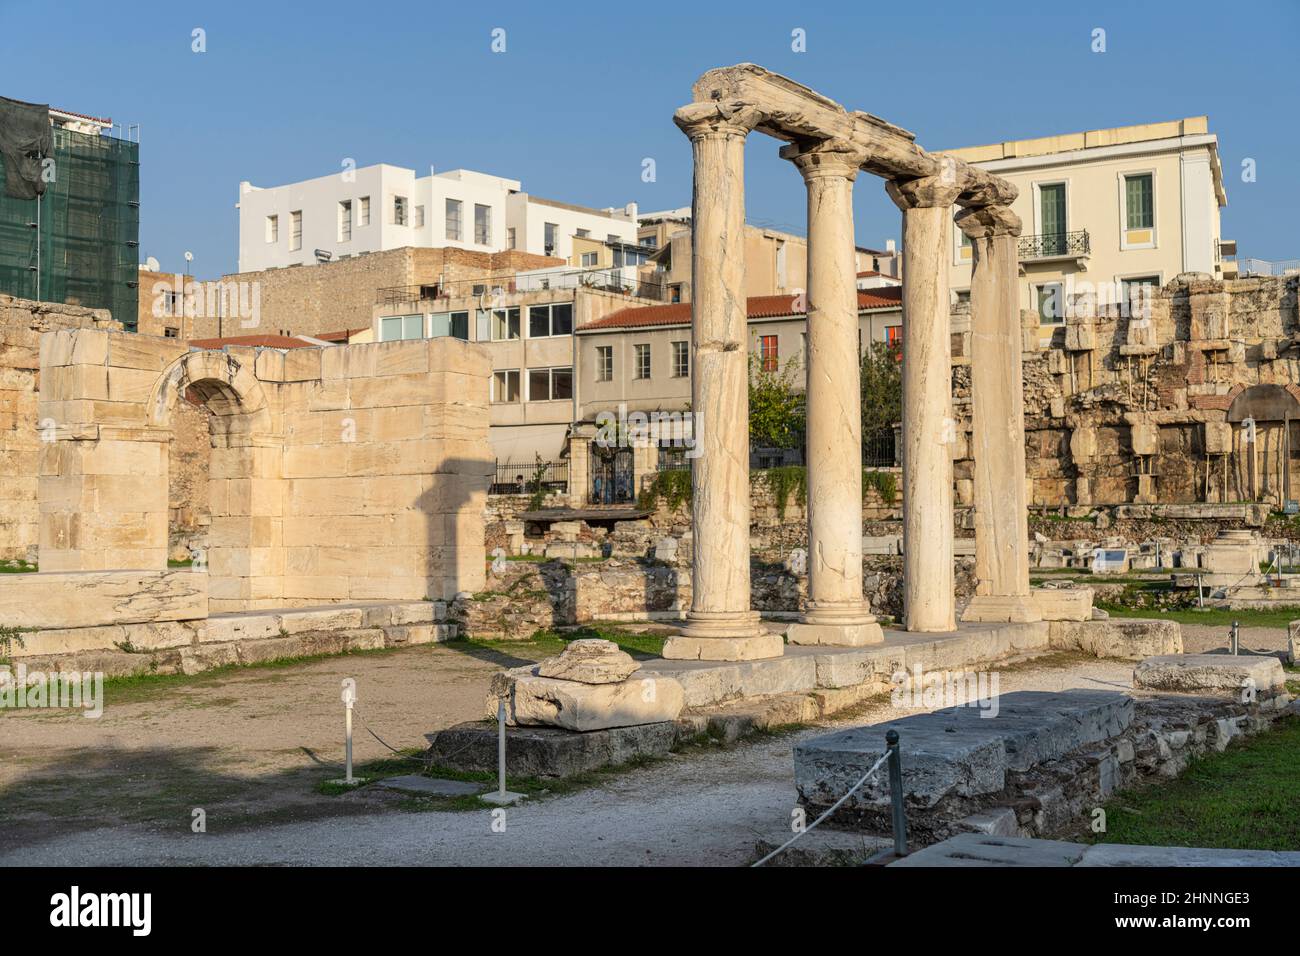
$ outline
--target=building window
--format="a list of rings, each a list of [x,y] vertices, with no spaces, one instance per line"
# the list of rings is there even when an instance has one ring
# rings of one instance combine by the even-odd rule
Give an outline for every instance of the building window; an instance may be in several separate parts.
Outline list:
[[[266,217],[265,240],[268,243],[274,243],[278,242],[278,215],[271,215]]]
[[[1154,289],[1160,286],[1160,276],[1145,276],[1125,279],[1120,280],[1121,305],[1128,307],[1128,315],[1143,318],[1148,317],[1150,301],[1149,297]]]
[[[613,244],[620,243],[621,241],[620,237],[614,234],[607,234],[607,243]]]
[[[445,313],[435,313],[430,316],[430,337],[450,336],[465,340],[469,340],[468,323],[469,313],[464,311]]]
[[[1042,248],[1045,256],[1065,255],[1067,248],[1067,221],[1066,184],[1060,182],[1039,185],[1040,215],[1040,225],[1042,236]]]
[[[169,338],[179,338],[179,329],[172,327],[164,327],[164,337]]]
[[[302,211],[293,211],[291,214],[291,225],[290,250],[295,251],[302,248]]]
[[[512,250],[516,249],[516,227],[507,227],[507,249]]]
[[[474,212],[474,219],[475,243],[479,245],[491,245],[491,206],[475,203]]]
[[[1051,325],[1062,324],[1064,320],[1063,286],[1059,283],[1048,283],[1034,286],[1036,306],[1042,325]]]
[[[681,284],[671,284],[669,287],[669,301],[673,303],[678,303],[682,301],[682,288]]]
[[[381,318],[380,329],[380,342],[408,340],[415,340],[424,338],[424,316],[418,314],[403,316],[389,316]]]
[[[598,253],[595,252],[581,253],[581,265],[584,267],[596,267],[598,264]]]
[[[422,205],[416,205],[414,208],[414,217],[413,224],[414,228],[421,229],[424,227],[425,221],[425,207]]]
[[[557,304],[529,307],[529,338],[537,338],[572,334],[572,303]]]
[[[672,376],[678,378],[684,378],[689,376],[690,358],[688,341],[675,341],[672,343],[673,355]]]
[[[462,201],[448,198],[445,203],[445,210],[446,224],[445,235],[446,239],[454,241],[461,241],[463,237],[462,222]]]
[[[761,366],[764,371],[777,371],[779,366],[779,358],[778,335],[763,335],[760,340]]]
[[[544,225],[544,254],[548,256],[554,256],[558,245],[558,224],[547,222]]]
[[[1123,175],[1123,190],[1125,229],[1123,246],[1153,246],[1155,241],[1154,194],[1153,173]]]
[[[636,344],[634,348],[634,379],[641,380],[648,380],[651,376],[651,346],[647,344]]]
[[[597,381],[602,382],[608,382],[613,380],[613,346],[600,346],[596,348],[597,358]]]
[[[406,226],[408,223],[408,202],[407,197],[401,196],[394,196],[393,205],[393,224],[397,226]]]
[[[572,366],[550,368],[530,369],[528,381],[528,401],[568,400],[572,398]]]
[[[491,403],[517,403],[520,399],[520,370],[500,370],[494,372],[492,383],[491,398]]]
[[[338,241],[343,242],[347,242],[351,240],[352,226],[352,202],[349,200],[339,202],[338,227]]]
[[[591,230],[587,229],[580,228],[576,230],[576,236],[579,238],[590,238],[590,231]]]
[[[363,227],[370,225],[370,197],[360,197],[359,203],[358,216],[358,226]]]
[[[506,309],[500,309],[492,311],[491,338],[494,341],[511,340],[520,339],[520,311],[518,307]]]

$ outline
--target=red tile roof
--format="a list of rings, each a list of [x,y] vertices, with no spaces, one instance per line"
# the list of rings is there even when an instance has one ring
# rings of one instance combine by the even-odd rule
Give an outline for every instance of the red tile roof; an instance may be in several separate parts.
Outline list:
[[[579,332],[595,331],[622,328],[639,328],[660,326],[689,325],[691,321],[691,303],[671,303],[662,305],[625,308],[580,327]],[[804,310],[794,295],[755,296],[747,299],[747,315],[749,319],[802,315]],[[859,310],[899,307],[901,301],[901,286],[888,286],[857,292]]]
[[[285,349],[314,347],[312,343],[297,337],[274,334],[255,334],[250,335],[190,340],[188,344],[193,347],[203,349],[220,349],[226,346],[257,347]]]

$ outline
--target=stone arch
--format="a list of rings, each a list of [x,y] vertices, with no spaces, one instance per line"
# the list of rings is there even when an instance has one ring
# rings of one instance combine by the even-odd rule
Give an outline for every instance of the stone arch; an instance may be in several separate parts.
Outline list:
[[[1260,384],[1247,387],[1237,386],[1231,394],[1232,400],[1227,411],[1227,421],[1238,423],[1248,418],[1261,422],[1279,422],[1300,420],[1300,403],[1295,386],[1284,386],[1276,384]]]
[[[1250,500],[1270,502],[1278,506],[1298,493],[1293,486],[1291,460],[1298,443],[1293,433],[1300,418],[1300,390],[1296,386],[1265,383],[1244,387],[1240,385],[1233,389],[1226,414],[1226,421],[1237,426],[1233,439],[1237,485]],[[1248,430],[1242,424],[1248,420],[1255,424]]]
[[[225,351],[190,351],[170,363],[159,376],[148,407],[151,424],[169,430],[174,404],[187,394],[209,410],[210,446],[208,496],[210,519],[206,548],[194,557],[207,567],[211,611],[236,610],[277,603],[282,594],[282,562],[280,540],[283,453],[268,394],[248,363]]]

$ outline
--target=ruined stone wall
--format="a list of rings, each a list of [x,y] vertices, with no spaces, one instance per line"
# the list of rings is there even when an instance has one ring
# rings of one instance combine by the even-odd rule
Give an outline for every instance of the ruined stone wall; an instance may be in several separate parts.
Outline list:
[[[1232,402],[1252,385],[1288,386],[1300,398],[1300,316],[1297,312],[1297,276],[1214,281],[1198,274],[1184,274],[1154,292],[1147,310],[1123,309],[1082,296],[1070,301],[1072,311],[1043,347],[1036,315],[1025,314],[1024,382],[1027,468],[1031,504],[1050,506],[1262,501],[1277,505],[1300,494],[1300,428],[1287,429],[1284,422],[1260,422],[1257,448],[1244,447],[1241,422],[1226,422]],[[954,451],[958,506],[971,504],[969,445],[970,405],[969,349],[954,349],[954,401],[959,437]],[[957,337],[969,336],[969,314],[960,310],[952,318]]]
[[[38,302],[0,295],[0,560],[35,561],[39,534],[39,511],[37,501],[37,462],[39,443],[37,407],[39,382],[39,343],[42,332],[58,329],[86,328],[121,329],[107,311],[68,305]]]

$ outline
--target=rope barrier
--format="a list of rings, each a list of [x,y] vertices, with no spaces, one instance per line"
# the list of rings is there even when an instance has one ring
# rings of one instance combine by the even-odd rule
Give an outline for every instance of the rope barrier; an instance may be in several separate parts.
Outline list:
[[[751,865],[751,868],[759,867],[782,852],[829,817],[845,802],[890,758],[891,753],[888,749],[851,789],[818,817],[815,821],[803,830],[797,833],[788,841],[761,859]]]

